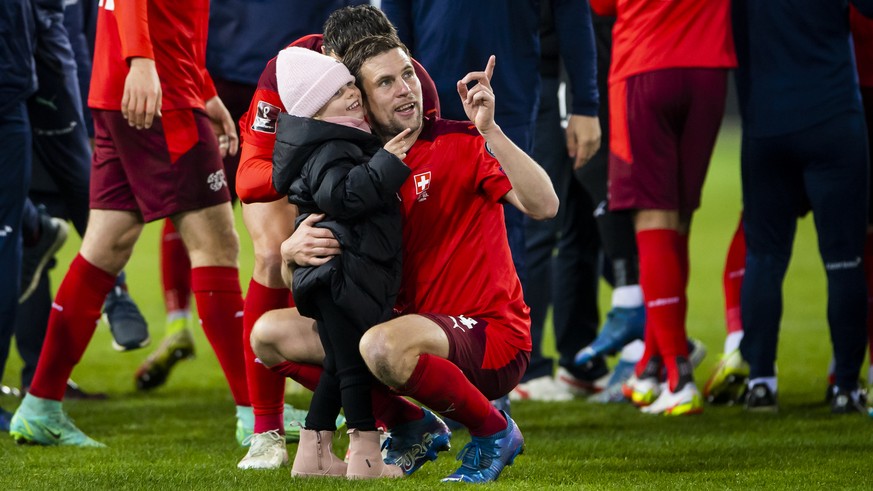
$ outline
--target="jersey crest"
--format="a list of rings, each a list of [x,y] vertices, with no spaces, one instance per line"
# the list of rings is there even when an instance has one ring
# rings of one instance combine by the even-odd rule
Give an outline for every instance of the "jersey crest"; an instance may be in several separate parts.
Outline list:
[[[414,175],[414,179],[415,189],[417,196],[417,201],[422,202],[428,198],[428,190],[430,186],[431,180],[431,173],[432,172],[428,171],[423,173]]]

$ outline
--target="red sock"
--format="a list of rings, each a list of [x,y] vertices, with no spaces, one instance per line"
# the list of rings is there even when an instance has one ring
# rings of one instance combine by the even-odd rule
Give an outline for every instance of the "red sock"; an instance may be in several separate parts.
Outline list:
[[[261,363],[256,361],[256,357],[251,347],[250,336],[255,323],[266,311],[288,307],[288,288],[269,288],[251,279],[245,299],[243,321],[243,340],[248,388],[255,418],[254,433],[262,433],[273,430],[284,432],[284,393],[285,377],[270,370]]]
[[[425,415],[420,407],[381,384],[374,384],[372,392],[372,405],[374,416],[377,420],[377,426],[383,426],[389,430],[400,424],[420,419]]]
[[[91,264],[79,254],[74,259],[59,288],[50,313],[46,335],[30,390],[34,396],[59,401],[63,399],[69,377],[84,353],[95,331],[106,296],[115,285],[116,277]]]
[[[871,364],[873,364],[873,234],[868,234],[865,242],[864,259],[866,281],[868,289],[868,315],[867,319],[868,341],[868,348],[870,356]]]
[[[725,298],[725,310],[727,333],[741,332],[743,328],[741,319],[740,302],[741,288],[745,270],[745,264],[746,248],[743,224],[741,219],[732,240],[728,251],[723,278],[723,286]]]
[[[653,328],[652,329],[647,315],[644,332],[644,350],[643,355],[637,363],[635,367],[635,374],[637,377],[641,376],[645,368],[653,357],[660,356],[660,351],[659,351]]]
[[[318,365],[285,361],[279,364],[269,367],[270,370],[284,377],[290,378],[309,390],[314,392],[317,386],[324,368]]]
[[[413,374],[403,387],[396,390],[417,400],[439,413],[465,425],[473,436],[487,436],[505,430],[507,422],[497,409],[493,407],[485,396],[467,379],[459,368],[449,361],[429,354],[421,354]]]
[[[192,287],[196,299],[198,312],[203,329],[216,355],[228,382],[236,405],[249,406],[250,402],[246,381],[246,374],[242,342],[242,319],[243,305],[237,268],[212,266],[194,268],[191,273]]]
[[[679,374],[673,361],[668,362],[668,358],[679,356],[688,357],[685,323],[687,303],[683,273],[688,268],[683,268],[682,247],[683,241],[675,230],[664,229],[643,230],[636,234],[639,253],[641,286],[643,290],[646,304],[646,329],[652,334],[667,368],[668,380],[671,388],[675,388],[679,380]]]
[[[191,265],[187,249],[170,219],[166,219],[162,229],[160,253],[161,276],[166,310],[169,313],[176,311],[187,311],[189,307],[191,291]]]
[[[687,291],[690,275],[689,244],[690,234],[679,234],[677,231],[676,248],[679,260],[682,287],[683,291]]]

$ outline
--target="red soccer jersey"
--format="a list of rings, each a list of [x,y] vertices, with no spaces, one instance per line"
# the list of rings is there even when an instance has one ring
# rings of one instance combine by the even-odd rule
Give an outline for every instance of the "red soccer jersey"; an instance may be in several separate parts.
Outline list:
[[[603,15],[617,15],[613,31],[613,51],[610,75],[610,85],[633,75],[659,69],[684,67],[707,68],[731,68],[736,66],[732,35],[729,0],[591,0],[590,4],[596,13]]]
[[[865,87],[873,87],[873,19],[868,18],[860,14],[853,5],[851,6],[850,15],[850,23],[854,43],[856,64],[859,77],[860,86]]]
[[[522,288],[513,264],[507,239],[501,198],[512,189],[498,162],[485,149],[483,139],[472,124],[427,118],[421,135],[403,160],[413,172],[400,189],[403,224],[403,273],[397,305],[400,314],[429,313],[483,318],[506,327],[498,334],[510,344],[521,350],[531,350],[529,309],[523,299]]]
[[[241,201],[245,203],[258,202],[271,202],[285,197],[272,187],[272,155],[275,142],[278,116],[285,108],[279,96],[276,74],[276,58],[274,57],[267,64],[260,77],[256,91],[248,110],[240,119],[241,155],[237,173],[236,190]],[[413,65],[421,84],[424,110],[427,115],[439,116],[439,103],[435,86],[431,78],[420,64],[413,60]],[[301,38],[288,45],[302,47],[320,52],[322,47],[322,34],[313,34]]]
[[[119,110],[130,58],[143,57],[155,60],[162,91],[162,110],[204,108],[204,102],[215,95],[215,89],[204,66],[208,23],[209,0],[189,0],[183,3],[176,0],[99,0],[99,7],[94,57],[88,105],[94,109]]]

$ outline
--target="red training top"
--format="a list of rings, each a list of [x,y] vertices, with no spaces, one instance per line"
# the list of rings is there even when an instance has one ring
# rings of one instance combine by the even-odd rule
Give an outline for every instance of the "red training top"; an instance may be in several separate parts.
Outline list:
[[[520,350],[531,350],[529,307],[524,302],[521,285],[514,267],[506,235],[502,199],[512,187],[497,160],[485,149],[485,141],[471,123],[426,118],[422,132],[403,160],[413,171],[400,190],[403,225],[403,274],[397,304],[399,314],[427,313],[484,318],[503,327],[489,332],[489,339],[496,335]],[[503,366],[515,353],[502,358],[486,351],[486,366],[490,362],[495,367]]]
[[[736,66],[731,27],[730,0],[591,0],[590,5],[597,14],[617,16],[613,31],[613,51],[609,82],[613,84],[635,74],[661,69],[685,67],[708,68],[731,68]]]
[[[189,0],[183,3],[176,0],[100,0],[99,6],[94,57],[88,104],[90,108],[119,111],[131,57],[142,57],[155,60],[162,91],[162,111],[204,107],[204,102],[217,94],[205,67],[205,58],[209,5],[209,0]]]
[[[260,77],[256,91],[248,110],[240,119],[241,157],[237,173],[236,189],[237,194],[243,203],[275,201],[284,197],[272,187],[272,159],[279,113],[285,110],[278,93],[276,73],[276,58],[274,57],[267,64]],[[422,66],[417,61],[411,60],[422,87],[423,107],[425,115],[439,115],[438,97],[434,83]],[[313,34],[301,38],[288,45],[306,48],[321,52],[322,42],[322,34]]]

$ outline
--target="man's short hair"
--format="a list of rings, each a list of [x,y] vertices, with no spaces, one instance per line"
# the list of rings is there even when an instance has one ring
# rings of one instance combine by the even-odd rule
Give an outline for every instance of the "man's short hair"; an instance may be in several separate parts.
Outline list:
[[[355,78],[359,85],[359,87],[361,82],[360,73],[361,68],[366,61],[374,57],[397,48],[401,48],[405,54],[409,55],[407,47],[395,36],[368,36],[356,42],[348,48],[346,54],[343,58],[343,62]]]
[[[333,12],[326,21],[323,27],[323,47],[326,54],[343,58],[350,46],[360,39],[369,36],[397,36],[396,29],[381,10],[371,5],[359,5],[340,8]]]

